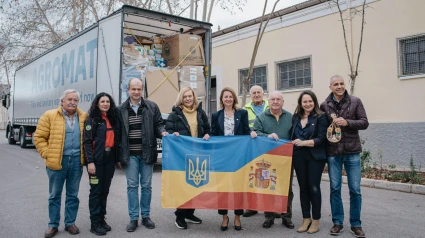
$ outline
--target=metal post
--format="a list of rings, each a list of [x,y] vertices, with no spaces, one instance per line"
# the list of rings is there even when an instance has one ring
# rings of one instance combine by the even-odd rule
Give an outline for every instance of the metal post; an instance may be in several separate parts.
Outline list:
[[[204,41],[205,48],[206,68],[206,73],[205,71],[206,77],[206,92],[207,90],[205,102],[206,103],[205,107],[207,115],[210,115],[211,111],[210,113],[211,107],[210,108],[211,101],[210,103],[211,98],[210,93],[211,95],[211,64],[212,44],[211,36],[212,34],[212,30],[208,29],[205,34],[205,43]]]
[[[196,0],[190,0],[190,19],[194,19],[194,1]]]

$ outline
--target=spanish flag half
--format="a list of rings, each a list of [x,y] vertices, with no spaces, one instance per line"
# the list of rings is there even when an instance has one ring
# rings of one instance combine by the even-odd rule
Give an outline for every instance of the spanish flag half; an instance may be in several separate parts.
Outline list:
[[[245,209],[282,213],[286,213],[292,161],[293,144],[286,140],[276,140],[265,137],[257,137],[253,139],[248,136],[228,136],[212,137],[207,141],[197,138],[182,136],[167,135],[163,139],[162,192],[162,206],[168,208],[230,209],[228,210]]]

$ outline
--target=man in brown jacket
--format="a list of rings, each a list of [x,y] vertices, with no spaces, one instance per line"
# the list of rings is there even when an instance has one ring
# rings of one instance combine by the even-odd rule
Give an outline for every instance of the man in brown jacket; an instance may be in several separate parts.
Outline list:
[[[340,127],[342,132],[341,140],[335,143],[327,143],[328,163],[328,168],[330,180],[330,188],[331,192],[330,197],[331,204],[332,218],[334,225],[330,231],[330,235],[339,235],[343,231],[344,211],[341,196],[342,168],[343,164],[347,174],[348,183],[350,194],[350,218],[351,232],[357,237],[366,237],[362,229],[360,217],[361,213],[362,198],[360,188],[361,177],[360,154],[362,150],[359,134],[359,130],[366,130],[369,124],[363,104],[359,98],[349,95],[346,90],[344,80],[340,75],[334,75],[330,81],[330,88],[332,92],[325,101],[321,104],[320,109],[325,112],[328,116],[329,121]],[[331,116],[335,114],[335,119]]]
[[[74,235],[79,233],[79,230],[75,223],[79,205],[78,193],[82,172],[82,166],[84,161],[83,144],[82,146],[84,122],[88,115],[77,108],[80,96],[77,91],[72,89],[68,89],[62,93],[61,99],[61,107],[47,111],[40,117],[34,137],[35,145],[39,154],[45,161],[47,174],[49,181],[49,203],[48,208],[50,221],[48,225],[48,229],[45,233],[45,238],[54,237],[58,231],[60,216],[62,191],[66,180],[65,223],[65,230]]]

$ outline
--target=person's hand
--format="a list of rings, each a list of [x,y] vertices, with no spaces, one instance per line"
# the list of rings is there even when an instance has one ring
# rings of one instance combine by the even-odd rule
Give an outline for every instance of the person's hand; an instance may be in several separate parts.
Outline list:
[[[293,144],[299,147],[304,146],[304,141],[300,140],[301,139],[297,139],[291,142],[293,143]]]
[[[179,133],[177,132],[172,133],[176,136],[179,136]]]
[[[123,169],[123,168],[120,162],[117,162],[117,166],[121,169]]]
[[[88,173],[92,175],[95,175],[96,170],[95,165],[94,163],[89,163],[88,166]]]
[[[257,133],[255,131],[251,131],[250,136],[252,137],[250,138],[254,138],[257,137]]]
[[[340,117],[339,118],[335,118],[333,121],[334,124],[340,126],[344,127],[348,125],[348,123],[344,118]]]
[[[279,138],[276,133],[273,133],[267,136],[270,138],[272,138],[276,140],[276,142]]]
[[[162,132],[161,135],[163,136],[165,136],[169,133],[167,132]]]
[[[209,134],[205,134],[203,138],[205,140],[209,140],[210,137]]]

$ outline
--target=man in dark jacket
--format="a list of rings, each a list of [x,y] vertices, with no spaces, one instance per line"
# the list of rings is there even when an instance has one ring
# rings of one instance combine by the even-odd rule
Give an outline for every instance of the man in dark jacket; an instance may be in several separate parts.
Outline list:
[[[331,194],[331,202],[332,218],[334,225],[330,231],[330,235],[338,235],[343,231],[344,211],[341,197],[342,167],[343,163],[347,174],[348,185],[350,192],[350,217],[351,231],[357,237],[366,237],[362,229],[360,217],[361,213],[362,198],[360,188],[361,177],[360,154],[362,150],[359,134],[359,130],[366,130],[369,124],[366,113],[363,105],[360,99],[349,95],[345,88],[344,79],[338,75],[334,75],[330,81],[330,88],[332,92],[325,101],[321,104],[320,109],[328,115],[328,120],[341,128],[342,134],[341,140],[335,143],[327,143],[328,163],[328,168],[330,180]]]
[[[155,228],[155,224],[150,220],[150,208],[152,189],[151,185],[152,181],[153,165],[157,160],[157,143],[156,138],[161,138],[167,134],[158,105],[151,101],[142,99],[143,87],[142,79],[134,78],[129,81],[128,87],[129,99],[118,107],[118,118],[120,122],[122,141],[121,139],[120,158],[121,164],[126,167],[128,207],[130,222],[127,226],[127,231],[131,232],[135,231],[138,225],[139,213],[139,209],[141,210],[142,220],[142,225],[149,229]],[[141,188],[141,197],[140,202],[138,194],[139,180]]]

